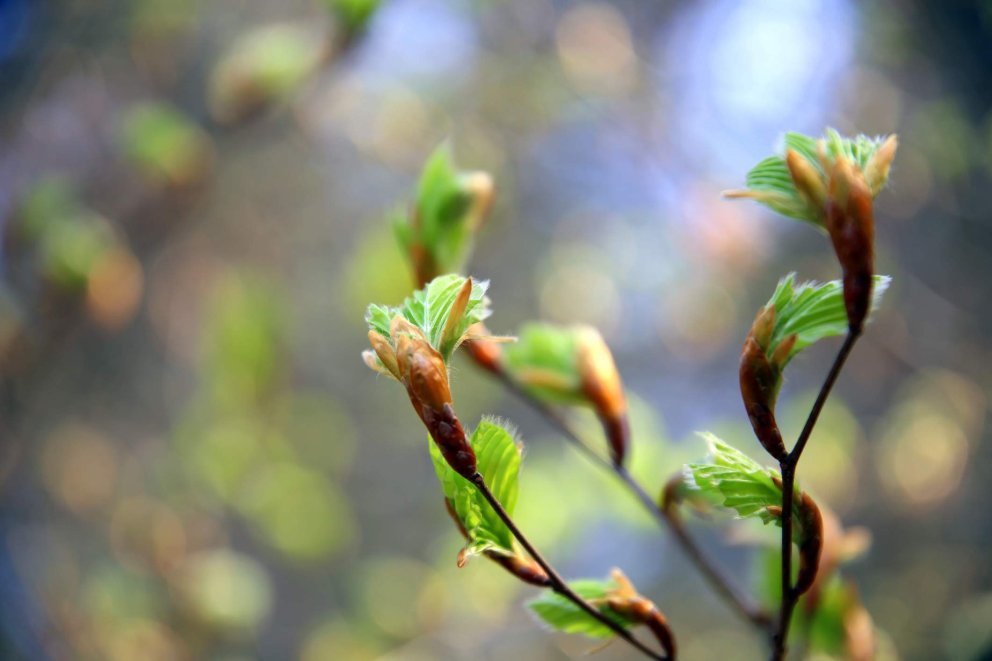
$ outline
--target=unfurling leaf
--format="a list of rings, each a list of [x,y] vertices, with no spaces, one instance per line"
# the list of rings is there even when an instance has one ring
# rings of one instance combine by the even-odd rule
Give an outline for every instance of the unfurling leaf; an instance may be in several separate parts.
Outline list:
[[[843,288],[839,280],[822,284],[810,283],[795,284],[795,274],[790,274],[780,281],[770,300],[758,313],[742,349],[739,377],[742,398],[756,436],[768,452],[777,460],[782,461],[787,454],[775,417],[775,406],[784,368],[792,358],[802,350],[821,339],[846,333],[849,324],[845,305]],[[888,276],[874,276],[872,309],[876,308],[891,280]]]
[[[547,591],[528,603],[528,607],[549,627],[560,632],[582,634],[596,638],[609,638],[616,635],[611,629],[579,608],[575,603],[557,593]],[[607,600],[610,594],[621,588],[614,580],[579,579],[569,582],[569,586],[582,598],[599,609],[602,614],[623,627],[628,628],[633,625],[633,621],[622,616],[609,607]]]
[[[547,324],[530,324],[524,327],[517,342],[507,347],[503,353],[502,364],[507,374],[535,396],[549,402],[591,406],[602,423],[610,448],[611,459],[618,465],[622,464],[628,441],[627,404],[621,380],[610,350],[597,330],[588,326],[559,327]]]
[[[865,181],[873,197],[878,194],[887,182],[890,168],[897,146],[895,135],[873,138],[862,135],[847,139],[832,129],[827,129],[825,137],[820,139],[793,132],[785,133],[783,154],[767,157],[750,170],[746,177],[746,189],[725,192],[726,197],[753,199],[786,216],[805,221],[825,229],[827,195],[832,171],[838,162],[850,164],[857,176]]]
[[[641,596],[628,578],[618,569],[613,569],[610,581],[579,580],[569,583],[571,588],[604,616],[626,629],[643,624],[653,633],[665,651],[666,658],[674,659],[676,655],[675,639],[664,616],[651,601]],[[528,605],[543,622],[554,629],[569,633],[581,633],[592,637],[607,638],[616,635],[614,631],[559,594],[551,592],[532,600]]]
[[[420,286],[444,273],[461,271],[470,255],[475,235],[489,210],[493,195],[493,179],[485,172],[463,172],[456,169],[449,145],[443,142],[430,156],[424,166],[413,207],[409,214],[398,214],[394,221],[396,235],[402,249],[410,261]]]
[[[585,404],[585,397],[582,392],[577,356],[578,328],[539,323],[530,323],[521,328],[517,342],[503,349],[502,366],[515,380],[533,394],[549,402],[573,404]]]
[[[445,497],[451,506],[467,538],[463,561],[473,555],[491,551],[509,556],[520,555],[512,534],[475,486],[452,469],[432,442],[430,449],[436,473],[443,489]],[[508,513],[512,515],[517,498],[521,452],[511,433],[494,421],[482,420],[471,436],[470,443],[477,459],[477,469],[496,498]]]
[[[686,465],[684,475],[688,488],[698,490],[706,497],[735,512],[742,518],[760,517],[764,523],[779,522],[782,503],[782,492],[775,482],[777,472],[762,466],[746,455],[709,433],[700,433],[710,449],[706,462],[692,463]],[[777,515],[774,508],[778,508]]]
[[[737,513],[740,518],[760,518],[765,524],[773,522],[780,526],[783,513],[782,481],[778,473],[761,465],[711,434],[701,434],[711,450],[706,462],[688,464],[685,468],[684,477],[688,488],[697,490],[709,499]],[[815,580],[823,544],[823,521],[818,507],[809,495],[796,488],[792,505],[793,527],[793,541],[799,548],[799,572],[794,588],[801,595],[810,588]]]
[[[469,327],[490,316],[489,301],[485,294],[489,281],[478,281],[453,274],[448,274],[434,279],[423,288],[415,292],[399,306],[392,308],[374,304],[370,305],[365,317],[370,329],[394,343],[396,339],[391,336],[393,321],[398,315],[419,330],[423,337],[441,356],[446,363],[460,343],[467,339]]]
[[[842,283],[836,280],[820,284],[814,282],[796,283],[795,274],[790,274],[781,280],[765,308],[774,307],[775,311],[774,324],[768,346],[764,348],[769,357],[775,355],[784,341],[792,335],[796,336],[795,342],[785,354],[779,367],[783,369],[792,357],[821,339],[843,335],[847,329],[847,321],[844,306]],[[876,310],[891,282],[891,277],[877,274],[874,278],[872,311]]]
[[[470,479],[476,472],[476,458],[453,408],[446,359],[463,338],[469,324],[484,311],[483,288],[476,288],[471,279],[450,276],[442,279],[417,292],[398,308],[391,309],[376,305],[370,306],[365,316],[370,328],[368,335],[372,350],[364,351],[361,357],[372,370],[396,379],[406,388],[411,403],[447,462],[458,474]],[[446,357],[439,349],[449,352]]]
[[[810,137],[792,133],[785,135],[785,156],[774,156],[761,161],[747,176],[748,189],[726,192],[726,197],[754,199],[785,215],[811,223],[828,232],[843,273],[844,300],[849,331],[860,334],[871,304],[874,268],[874,233],[873,200],[886,183],[897,146],[896,137],[870,138],[862,135],[846,139],[830,128],[825,138],[815,141]]]

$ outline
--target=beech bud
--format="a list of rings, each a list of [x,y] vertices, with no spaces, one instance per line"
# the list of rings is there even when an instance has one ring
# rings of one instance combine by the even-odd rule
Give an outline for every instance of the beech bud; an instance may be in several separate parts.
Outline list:
[[[592,405],[603,426],[610,446],[611,457],[615,465],[622,465],[626,452],[629,435],[629,426],[627,418],[627,405],[620,376],[608,346],[597,331],[589,329],[579,335],[577,343],[577,362],[581,389]]]
[[[796,341],[795,335],[787,337],[774,348],[770,347],[775,321],[775,307],[769,306],[760,309],[742,349],[739,371],[739,384],[744,405],[756,437],[769,454],[781,463],[788,455],[774,413],[783,368]]]
[[[611,577],[619,587],[608,594],[605,601],[611,610],[624,617],[644,625],[653,633],[665,652],[668,659],[675,659],[677,651],[674,636],[668,624],[666,619],[653,602],[639,595],[630,580],[618,569],[614,569],[611,573]]]
[[[873,248],[874,234],[872,193],[863,176],[845,159],[838,158],[831,173],[826,226],[842,269],[845,306],[847,311],[850,333],[860,333],[871,306],[874,266],[874,253]]]
[[[749,336],[746,340],[742,351],[739,374],[740,388],[744,405],[756,437],[769,454],[781,463],[788,455],[774,413],[775,399],[780,376],[770,363],[767,357],[754,338]]]
[[[479,338],[480,339],[468,339],[462,344],[462,348],[465,350],[475,363],[483,369],[493,374],[499,374],[502,370],[501,365],[502,349],[498,343],[493,341]]]
[[[412,405],[451,468],[468,480],[476,474],[476,456],[453,409],[446,366],[441,356],[427,341],[420,330],[398,315],[391,323],[391,334],[395,343],[395,356],[400,380],[406,388]]]
[[[809,206],[816,217],[822,221],[827,192],[822,176],[810,162],[810,161],[795,151],[790,149],[786,151],[786,163],[795,186]]]
[[[819,568],[824,536],[824,524],[819,508],[810,496],[805,492],[800,492],[795,496],[792,515],[797,517],[793,540],[797,545],[799,552],[799,566],[796,583],[793,588],[797,596],[806,593],[815,583]],[[781,507],[771,506],[766,509],[773,515],[779,517],[785,515]],[[779,489],[783,490],[783,483],[781,479],[773,475],[772,480]]]
[[[800,536],[798,544],[800,562],[795,590],[797,595],[801,595],[810,589],[814,583],[817,575],[823,543],[823,523],[819,508],[809,495],[803,492],[799,500],[799,524]]]

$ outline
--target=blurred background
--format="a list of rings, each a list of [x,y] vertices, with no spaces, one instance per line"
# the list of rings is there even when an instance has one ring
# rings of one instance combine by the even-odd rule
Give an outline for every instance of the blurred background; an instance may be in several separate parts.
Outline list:
[[[413,284],[385,218],[409,202],[424,158],[447,138],[461,167],[493,172],[498,198],[468,271],[491,281],[492,330],[508,334],[530,319],[595,324],[613,346],[633,404],[633,469],[652,490],[706,449],[693,431],[710,429],[758,456],[737,392],[737,353],[754,314],[786,272],[821,281],[839,275],[825,237],[753,204],[720,200],[787,130],[900,133],[891,186],[877,201],[878,265],[895,283],[844,375],[804,458],[799,480],[848,525],[868,528],[874,541],[865,557],[845,568],[878,628],[880,659],[992,659],[992,449],[985,423],[992,359],[988,298],[992,259],[992,4],[981,2],[811,0],[567,2],[563,0],[286,0],[3,0],[0,4],[0,374],[0,659],[563,659],[593,651],[597,642],[543,632],[521,605],[533,593],[484,559],[456,568],[459,535],[447,518],[419,425],[401,388],[364,368],[366,304],[400,302]],[[512,419],[527,446],[517,520],[567,577],[601,577],[617,565],[668,615],[686,659],[765,658],[765,642],[724,607],[634,500],[468,362],[456,361],[452,379],[460,416],[471,426],[486,412]],[[741,583],[762,594],[762,548],[778,543],[771,528],[718,520],[691,527]],[[837,345],[828,340],[794,362],[778,408],[794,438]],[[596,658],[635,658],[626,646],[614,643]]]

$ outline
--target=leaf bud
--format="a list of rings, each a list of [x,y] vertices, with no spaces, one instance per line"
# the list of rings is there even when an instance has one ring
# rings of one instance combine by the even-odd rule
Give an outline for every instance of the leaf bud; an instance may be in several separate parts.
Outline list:
[[[820,219],[822,225],[823,211],[827,195],[826,187],[821,175],[813,165],[804,157],[794,150],[788,148],[785,159],[790,175],[796,188],[808,204],[814,216]]]
[[[857,334],[861,331],[871,305],[874,268],[874,249],[873,198],[867,183],[846,159],[838,158],[832,171],[827,209],[827,228],[843,273],[844,298],[850,332]]]
[[[740,360],[739,377],[740,389],[744,405],[756,437],[769,454],[781,463],[788,455],[774,413],[776,398],[781,379],[781,370],[771,363],[752,333],[745,341]],[[759,320],[764,315],[759,313]]]
[[[604,428],[610,447],[611,458],[616,465],[622,465],[626,452],[629,436],[629,424],[627,418],[627,405],[621,380],[612,355],[608,347],[599,332],[590,328],[580,333],[577,340],[577,364],[582,392],[591,403]]]
[[[638,594],[636,589],[627,577],[618,569],[614,569],[611,573],[611,577],[618,587],[607,595],[605,602],[607,606],[618,614],[633,621],[646,626],[654,635],[665,652],[667,659],[675,659],[677,653],[675,639],[666,619],[654,603]]]

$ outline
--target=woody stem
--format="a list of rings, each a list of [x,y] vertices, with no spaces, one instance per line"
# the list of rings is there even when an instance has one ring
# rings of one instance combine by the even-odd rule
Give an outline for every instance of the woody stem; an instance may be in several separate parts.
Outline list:
[[[792,584],[792,541],[793,519],[792,515],[797,465],[832,389],[846,361],[860,335],[860,331],[849,331],[822,385],[798,439],[792,450],[780,463],[783,491],[781,553],[782,602],[777,629],[772,638],[772,661],[780,661],[785,658],[788,633],[793,611],[800,596]]]
[[[771,623],[770,616],[743,594],[702,551],[686,531],[677,516],[666,514],[628,471],[625,467],[616,465],[597,454],[584,442],[568,422],[554,409],[534,397],[524,389],[503,370],[492,372],[508,390],[541,415],[564,436],[567,442],[600,467],[613,473],[662,527],[670,529],[684,553],[710,583],[714,590],[726,600],[729,605],[745,619],[761,629],[767,629]]]
[[[585,612],[612,630],[621,638],[647,656],[658,661],[666,661],[666,657],[657,654],[635,638],[622,626],[602,613],[572,590],[551,565],[538,551],[518,527],[486,484],[483,476],[477,473],[470,479],[517,540],[544,571],[550,580],[552,590],[568,599]]]

